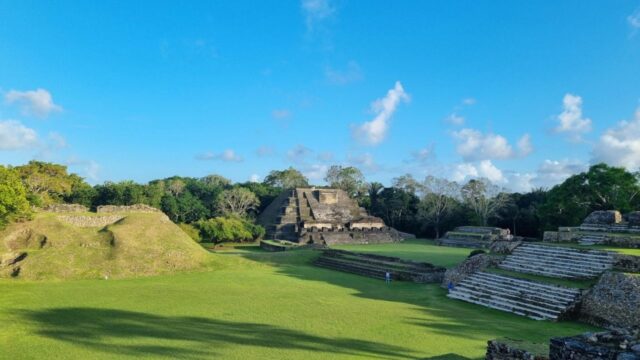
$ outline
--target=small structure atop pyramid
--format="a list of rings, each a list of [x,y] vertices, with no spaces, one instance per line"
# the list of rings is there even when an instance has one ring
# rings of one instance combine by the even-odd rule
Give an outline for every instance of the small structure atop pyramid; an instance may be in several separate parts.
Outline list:
[[[258,222],[266,228],[266,239],[275,239],[286,240],[306,244],[327,245],[345,243],[378,243],[399,241],[408,235],[386,226],[383,220],[377,217],[371,216],[342,190],[336,189],[297,188],[293,190],[286,190],[275,199],[263,212],[258,218]]]

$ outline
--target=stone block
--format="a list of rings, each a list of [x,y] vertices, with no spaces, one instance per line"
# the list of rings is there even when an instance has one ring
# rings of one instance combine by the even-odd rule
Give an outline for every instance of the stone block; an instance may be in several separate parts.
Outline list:
[[[608,210],[604,211],[594,211],[585,219],[583,223],[587,224],[606,225],[610,225],[620,223],[622,220],[622,216],[620,212],[615,210]]]

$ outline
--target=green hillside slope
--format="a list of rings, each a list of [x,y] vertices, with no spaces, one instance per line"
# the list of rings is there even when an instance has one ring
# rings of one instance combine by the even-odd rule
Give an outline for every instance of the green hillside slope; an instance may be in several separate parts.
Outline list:
[[[161,274],[202,268],[207,263],[208,253],[161,213],[133,213],[111,214],[79,213],[68,214],[38,213],[32,221],[12,224],[0,232],[0,277],[9,277],[29,279],[50,279],[115,278]]]

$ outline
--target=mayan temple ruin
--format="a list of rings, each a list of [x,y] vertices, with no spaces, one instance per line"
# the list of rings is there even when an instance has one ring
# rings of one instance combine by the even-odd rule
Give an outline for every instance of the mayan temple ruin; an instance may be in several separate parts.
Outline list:
[[[342,190],[334,189],[298,188],[292,190],[286,190],[281,194],[259,215],[258,222],[266,228],[266,239],[275,239],[286,240],[303,244],[327,245],[345,243],[379,243],[399,241],[411,235],[402,233],[385,225],[384,221],[377,217],[371,216]]]

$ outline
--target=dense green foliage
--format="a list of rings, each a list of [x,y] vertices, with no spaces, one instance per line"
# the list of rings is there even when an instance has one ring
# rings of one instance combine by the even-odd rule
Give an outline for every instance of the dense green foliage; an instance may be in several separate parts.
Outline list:
[[[194,224],[199,230],[202,241],[215,243],[226,242],[251,242],[262,238],[265,234],[264,228],[240,217],[231,216],[229,217],[217,217],[205,220],[200,220]]]
[[[355,167],[331,166],[325,179],[329,186],[345,190],[373,215],[381,217],[387,224],[403,231],[426,237],[438,237],[454,227],[464,225],[487,225],[508,228],[516,235],[539,238],[544,230],[579,224],[591,211],[615,209],[625,212],[640,209],[640,184],[638,175],[619,168],[598,164],[583,173],[577,174],[549,190],[535,189],[527,193],[510,193],[484,179],[474,179],[462,184],[431,176],[418,180],[407,174],[394,179],[390,188],[376,182],[367,183],[362,173]],[[161,209],[173,222],[190,224],[217,217],[241,217],[250,222],[285,189],[310,186],[307,178],[299,171],[293,168],[271,171],[263,182],[235,183],[219,175],[212,174],[201,178],[181,177],[176,176],[140,184],[132,181],[106,182],[92,187],[75,174],[68,174],[65,166],[34,161],[15,168],[27,190],[27,197],[32,205],[39,206],[62,202],[83,204],[93,208],[102,205],[129,205],[141,203]]]
[[[31,212],[29,203],[27,199],[27,193],[16,171],[0,166],[0,229],[12,221],[27,219],[31,216]]]
[[[618,210],[625,212],[640,209],[640,186],[638,174],[631,174],[623,168],[610,167],[605,164],[598,164],[593,166],[586,172],[571,176],[561,184],[554,187],[546,193],[546,200],[539,210],[545,228],[554,228],[558,226],[577,225],[591,212],[597,210]]]

